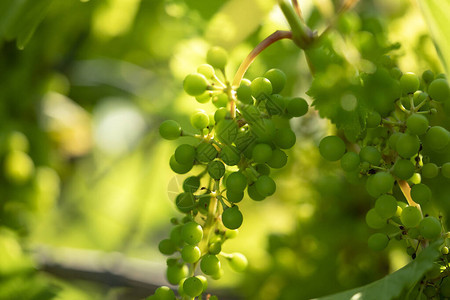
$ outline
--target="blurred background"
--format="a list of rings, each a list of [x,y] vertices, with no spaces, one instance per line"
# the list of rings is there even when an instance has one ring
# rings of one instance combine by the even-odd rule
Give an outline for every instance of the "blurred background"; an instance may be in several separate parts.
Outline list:
[[[209,46],[219,45],[229,51],[230,61],[226,70],[231,79],[239,64],[257,43],[275,30],[289,28],[274,0],[113,0],[17,1],[11,0],[0,5],[0,299],[141,299],[149,295],[160,285],[165,284],[165,257],[158,252],[157,245],[171,231],[170,218],[182,216],[175,208],[173,197],[183,176],[175,176],[167,163],[178,142],[167,142],[158,136],[158,125],[165,119],[178,119],[183,127],[190,130],[189,115],[198,108],[213,111],[214,107],[198,103],[182,91],[182,79],[204,62]],[[335,129],[311,108],[309,114],[291,124],[297,135],[297,145],[289,151],[289,165],[275,175],[278,188],[275,195],[259,203],[245,199],[242,205],[244,223],[237,238],[225,244],[225,252],[241,251],[249,258],[250,268],[245,274],[238,274],[226,267],[224,278],[210,285],[210,290],[230,299],[310,299],[366,284],[404,266],[409,260],[402,247],[393,244],[386,252],[376,253],[367,250],[366,240],[372,232],[365,224],[364,215],[374,203],[362,186],[349,184],[336,164],[323,161],[316,147],[321,138]],[[388,41],[402,43],[395,51],[395,58],[403,71],[421,72],[428,68],[438,73],[443,71],[421,14],[413,1],[370,0],[360,3],[338,23],[331,39],[337,52],[345,53],[359,30],[369,35],[386,31]],[[285,95],[305,97],[312,79],[302,52],[290,41],[282,41],[270,47],[251,66],[245,77],[253,79],[271,68],[280,68],[289,76]],[[339,5],[339,1],[323,0],[300,1],[305,18],[312,27],[322,31],[332,18]],[[441,188],[437,200],[443,211],[448,208],[448,191]]]

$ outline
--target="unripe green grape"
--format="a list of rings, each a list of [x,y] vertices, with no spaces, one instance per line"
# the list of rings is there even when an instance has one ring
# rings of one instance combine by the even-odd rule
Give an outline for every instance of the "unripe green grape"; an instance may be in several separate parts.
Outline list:
[[[178,209],[182,212],[186,213],[190,211],[196,207],[195,197],[192,193],[186,192],[185,192],[178,195],[175,200],[176,205]]]
[[[375,207],[374,207],[379,216],[385,219],[391,218],[392,217],[396,214],[397,210],[397,202],[395,198],[391,195],[385,194],[383,195],[382,195],[377,199],[375,203]]]
[[[252,95],[257,98],[262,95],[268,96],[272,94],[272,85],[270,81],[267,78],[263,77],[257,77],[252,81],[250,86],[252,91]]]
[[[410,158],[416,154],[417,154],[420,148],[420,141],[417,135],[407,134],[402,134],[397,140],[395,148],[399,155],[404,158]]]
[[[227,63],[228,56],[226,50],[220,47],[216,46],[214,46],[208,50],[206,59],[207,63],[214,67],[214,68],[223,69]]]
[[[219,242],[215,242],[209,245],[209,253],[212,254],[216,255],[220,253],[221,251],[221,243]]]
[[[330,161],[336,161],[340,159],[344,154],[346,149],[345,143],[339,137],[335,136],[327,136],[320,141],[319,146],[319,151],[323,158]]]
[[[259,176],[255,183],[256,189],[260,195],[264,196],[265,197],[270,196],[274,194],[276,190],[276,185],[273,179],[270,177],[266,175],[263,175]]]
[[[247,186],[247,179],[245,175],[238,171],[230,174],[226,179],[226,184],[227,190],[229,190],[235,192],[240,192],[244,191],[246,186]]]
[[[179,146],[178,146],[175,151],[174,156],[177,162],[181,164],[193,164],[195,157],[196,153],[195,148],[191,145],[187,144],[183,144]]]
[[[190,118],[191,125],[195,128],[200,130],[207,127],[209,124],[209,116],[203,111],[198,111],[194,113],[193,113]]]
[[[227,115],[228,113],[229,115],[229,110],[226,108],[222,107],[222,108],[217,109],[215,113],[214,114],[214,120],[216,124],[225,119]]]
[[[434,79],[430,84],[428,88],[428,93],[430,97],[434,100],[441,102],[448,100],[450,96],[450,90],[449,85],[446,79]]]
[[[441,225],[440,221],[436,218],[431,216],[428,216],[421,220],[419,226],[419,230],[421,235],[425,238],[431,240],[439,237],[441,232]]]
[[[201,260],[200,267],[203,273],[207,275],[213,275],[219,272],[220,272],[221,266],[219,259],[214,255],[210,254],[206,254]]]
[[[440,295],[444,297],[450,297],[450,276],[449,278],[448,276],[443,278],[440,284]]]
[[[200,242],[203,236],[203,230],[201,226],[195,222],[192,221],[185,224],[183,226],[181,230],[181,236],[184,241],[188,244],[193,245],[195,245]]]
[[[359,155],[354,152],[346,152],[342,157],[340,162],[341,166],[342,169],[347,172],[350,172],[358,169],[360,163],[360,159]]]
[[[218,272],[214,274],[211,275],[211,278],[215,280],[218,280],[223,276],[224,272],[222,268],[220,268]]]
[[[428,70],[424,71],[422,75],[422,80],[423,78],[424,82],[428,84],[434,80],[434,74],[431,70]]]
[[[238,229],[242,224],[243,220],[243,216],[238,207],[239,206],[233,206],[230,208],[228,208],[223,211],[222,216],[222,222],[225,227],[229,229]]]
[[[154,297],[155,300],[175,300],[176,298],[173,290],[166,286],[161,286],[155,290]]]
[[[378,112],[374,111],[373,111],[369,113],[366,120],[366,124],[367,128],[374,128],[380,125],[381,121],[381,116]]]
[[[295,144],[296,140],[296,136],[294,132],[289,128],[281,128],[276,131],[274,141],[277,146],[282,149],[288,149],[292,148]]]
[[[276,168],[277,169],[281,168],[285,166],[287,162],[287,155],[281,150],[277,148],[272,151],[272,155],[268,161],[267,160],[267,164],[272,168]]]
[[[376,251],[380,251],[386,248],[389,242],[389,239],[387,235],[385,234],[380,233],[376,233],[372,235],[371,235],[368,240],[368,246],[371,250]]]
[[[268,79],[271,82],[274,94],[282,91],[286,83],[287,78],[284,72],[278,69],[273,68],[275,69],[271,69],[264,73],[264,77]]]
[[[187,75],[183,82],[183,87],[186,93],[192,96],[199,96],[203,94],[206,90],[208,86],[208,81],[205,76],[201,74],[195,73],[196,74],[191,74]]]
[[[400,159],[395,162],[395,163],[393,167],[393,173],[399,178],[403,180],[407,180],[413,176],[414,175],[415,167],[413,163],[409,160],[404,159]]]
[[[449,254],[450,251],[448,247],[446,246],[445,246],[441,249],[441,253],[445,255]]]
[[[258,121],[257,123],[249,124],[250,125],[250,129],[253,134],[257,139],[258,142],[267,143],[272,142],[272,141],[275,137],[276,133],[276,129],[274,124],[272,120],[268,119],[262,119],[262,121]]]
[[[229,256],[228,260],[229,264],[232,269],[237,272],[244,272],[247,267],[248,263],[247,259],[243,254],[239,253],[232,253],[230,258]]]
[[[200,178],[197,176],[190,176],[183,181],[183,190],[186,192],[193,193],[197,191],[199,189],[200,185]]]
[[[240,153],[238,149],[234,146],[230,145],[225,145],[227,146],[224,146],[219,154],[219,158],[226,164],[230,166],[233,166],[238,164],[241,159]]]
[[[202,292],[203,292],[207,289],[208,285],[208,283],[206,277],[202,275],[197,275],[199,276],[195,276],[199,279],[200,279],[203,285]]]
[[[176,250],[176,244],[170,239],[165,239],[161,240],[158,246],[159,251],[163,254],[166,255],[172,255]]]
[[[225,119],[218,122],[215,127],[215,137],[221,142],[228,145],[232,144],[235,140],[237,136],[238,132],[238,126],[236,122],[233,120]]]
[[[386,226],[386,220],[381,217],[376,211],[374,208],[371,208],[367,213],[365,217],[365,220],[367,224],[370,228],[376,229],[380,229]]]
[[[422,217],[421,213],[417,207],[413,206],[406,206],[402,211],[402,215],[401,213],[400,219],[404,226],[409,228],[414,227],[416,227],[420,222],[422,218]]]
[[[207,64],[202,64],[197,68],[197,72],[203,75],[208,79],[210,79],[214,77],[215,73],[214,69],[211,65]]]
[[[218,108],[225,107],[227,106],[229,101],[228,96],[227,94],[221,93],[223,94],[216,95],[212,98],[212,102],[214,105],[214,106]]]
[[[281,115],[285,111],[286,103],[286,99],[282,96],[279,94],[273,94],[265,100],[265,105],[267,112],[271,115]]]
[[[267,144],[262,143],[255,145],[255,146],[252,151],[252,156],[253,160],[257,163],[264,163],[268,161],[271,158],[272,154],[272,148]]]
[[[361,161],[365,161],[368,162],[372,165],[379,165],[379,164],[381,160],[381,154],[376,147],[372,146],[366,146],[362,148],[361,149],[359,154]]]
[[[170,233],[170,240],[172,240],[173,241],[175,245],[180,246],[184,244],[184,241],[182,240],[181,233],[182,225],[178,225],[174,227],[173,227]]]
[[[213,179],[218,180],[223,177],[223,176],[225,173],[225,166],[221,161],[215,160],[216,161],[211,161],[208,165],[207,169],[208,173]]]
[[[269,175],[270,173],[270,167],[265,164],[257,164],[255,167],[256,171],[261,175]],[[273,150],[275,151],[278,149]]]
[[[252,104],[253,102],[252,94],[252,90],[250,86],[241,84],[236,90],[236,93],[238,100],[245,104]]]
[[[159,132],[162,138],[163,138],[167,140],[174,140],[181,136],[181,127],[178,122],[177,122],[173,120],[167,120],[163,122],[162,122],[159,128]]]
[[[421,182],[421,175],[418,173],[413,173],[413,175],[407,180],[413,184],[420,184]]]
[[[419,237],[420,233],[419,228],[415,227],[411,228],[409,228],[407,234],[408,232],[408,237],[412,239],[417,239]]]
[[[421,170],[421,173],[424,178],[434,178],[438,175],[439,171],[439,169],[437,165],[433,163],[427,163],[425,164],[424,164]]]
[[[416,74],[409,72],[407,72],[402,75],[400,79],[400,86],[403,94],[413,93],[418,89],[420,85],[420,81],[418,76]]]
[[[195,277],[188,277],[183,283],[183,290],[185,294],[191,297],[196,297],[200,295],[202,293],[203,289],[203,284],[201,280],[199,278]]]
[[[33,174],[35,170],[34,162],[33,161],[28,154],[22,151],[13,150],[6,155],[4,159],[4,173],[6,178],[11,182],[19,185],[23,184],[29,180]]]
[[[200,259],[201,255],[201,251],[199,247],[192,245],[185,245],[181,251],[181,256],[183,260],[187,263],[194,263],[198,261]]]
[[[218,156],[218,152],[215,147],[211,144],[206,142],[201,142],[196,148],[196,160],[203,163],[208,163]]]
[[[450,162],[446,162],[448,163],[444,163],[441,167],[441,174],[446,178],[450,178]]]
[[[388,142],[388,144],[391,149],[396,150],[396,144],[399,137],[403,135],[403,133],[399,132],[395,132],[389,137]]]
[[[437,151],[444,149],[448,144],[450,140],[450,133],[444,128],[440,126],[432,126],[428,131],[425,136],[424,144],[427,146],[432,150]]]
[[[406,123],[408,129],[411,133],[416,135],[420,135],[424,134],[427,130],[429,125],[428,119],[423,115],[419,114],[413,114],[407,118]]]
[[[170,159],[169,164],[170,168],[176,173],[179,174],[184,174],[188,172],[192,169],[193,165],[193,163],[187,164],[181,164],[176,161],[175,156],[176,155],[172,155]]]
[[[308,112],[308,104],[305,99],[298,97],[294,97],[296,98],[292,98],[287,102],[287,106],[286,109],[289,116],[294,117],[300,117],[304,115]]]
[[[264,200],[266,197],[260,194],[257,189],[256,186],[256,184],[253,184],[248,186],[247,192],[249,196],[252,200],[259,201]]]
[[[403,74],[401,70],[397,67],[393,67],[390,71],[390,76],[391,74],[392,78],[396,79],[400,79]]]
[[[210,91],[206,91],[202,94],[197,96],[195,96],[196,101],[203,104],[209,102],[211,100],[212,96],[211,92]]]
[[[427,185],[423,184],[416,184],[411,187],[411,196],[414,202],[418,203],[422,205],[426,203],[431,200],[432,193],[430,189]]]
[[[384,172],[379,172],[375,174],[370,176],[367,180],[366,185],[366,189],[371,196],[376,197],[389,192],[392,190],[395,181],[393,177],[390,173]]]
[[[176,265],[172,265],[167,267],[166,272],[166,276],[169,283],[174,285],[178,285],[180,281],[188,276],[188,268],[185,264],[181,266],[177,264]]]

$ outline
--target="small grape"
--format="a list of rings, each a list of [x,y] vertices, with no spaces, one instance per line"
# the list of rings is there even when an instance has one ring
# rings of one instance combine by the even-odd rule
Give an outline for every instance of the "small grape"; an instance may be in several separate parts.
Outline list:
[[[359,155],[354,152],[346,152],[342,157],[340,163],[341,163],[341,167],[344,171],[349,172],[353,171],[358,169],[360,163],[360,159]]]
[[[191,124],[194,128],[201,130],[209,125],[209,116],[203,111],[198,111],[194,113],[193,113],[190,118]]]
[[[287,155],[281,150],[277,148],[272,151],[272,155],[268,161],[267,160],[267,164],[272,168],[276,168],[277,169],[281,168],[285,166],[287,162]]]
[[[430,189],[427,185],[423,184],[416,184],[412,186],[411,191],[411,196],[413,200],[417,203],[421,204],[421,205],[426,203],[431,200],[432,193]]]
[[[422,218],[422,217],[421,213],[417,207],[413,206],[406,206],[402,211],[400,218],[403,225],[409,228],[412,227],[416,227],[420,222]]]
[[[380,163],[381,159],[381,154],[376,147],[372,146],[366,146],[362,148],[361,149],[359,154],[361,161],[365,161],[370,163],[372,165],[377,165]]]
[[[450,90],[449,85],[446,79],[434,79],[430,84],[428,88],[428,93],[430,97],[434,100],[441,102],[448,100],[450,96]]]
[[[379,172],[369,177],[366,183],[366,188],[370,195],[376,197],[380,196],[379,195],[387,193],[391,191],[393,187],[395,181],[393,177],[390,173],[384,172]]]
[[[256,201],[260,201],[265,199],[266,197],[260,194],[257,189],[256,186],[256,184],[251,184],[253,185],[249,185],[247,191],[250,198]]]
[[[441,296],[446,297],[450,297],[450,277],[447,276],[442,279],[440,286],[440,292]]]
[[[217,95],[212,98],[212,102],[216,108],[226,107],[227,106],[229,101],[228,96],[228,95],[223,93],[218,95]]]
[[[220,253],[221,251],[221,243],[219,242],[215,242],[209,245],[209,253],[212,254],[216,255]]]
[[[174,243],[174,244],[178,246],[183,245],[184,242],[181,237],[181,233],[182,225],[178,225],[174,227],[173,227],[170,233],[170,241],[171,239]]]
[[[229,145],[234,142],[237,137],[238,131],[238,127],[237,123],[233,120],[232,120],[225,119],[220,121],[216,124],[215,131],[216,132],[215,137],[221,142]]]
[[[415,169],[415,167],[413,163],[409,160],[404,159],[401,159],[397,160],[393,167],[393,172],[397,177],[401,179],[406,180],[412,177],[414,173]]]
[[[239,172],[234,172],[229,175],[226,180],[226,184],[227,190],[234,192],[240,192],[244,191],[244,190],[247,185],[247,179],[245,175],[238,171]]]
[[[196,148],[196,160],[203,163],[208,163],[218,156],[218,152],[215,147],[211,144],[206,142],[201,142]]]
[[[346,149],[345,143],[339,137],[335,136],[327,136],[320,141],[319,146],[319,151],[322,156],[323,157],[327,160],[332,161],[336,161],[340,159],[344,154]]]
[[[243,254],[239,253],[232,253],[230,258],[228,258],[228,261],[230,266],[234,271],[239,272],[244,272],[247,267],[248,263],[247,259]]]
[[[368,245],[371,250],[376,251],[380,251],[386,248],[389,242],[389,239],[387,235],[386,234],[378,233],[374,233],[376,234],[371,235],[368,240]]]
[[[196,153],[195,148],[191,145],[187,144],[183,144],[179,146],[178,146],[176,150],[175,151],[174,156],[176,160],[179,164],[193,164],[195,157]]]
[[[251,86],[252,94],[254,97],[258,97],[262,95],[268,96],[273,93],[272,92],[272,85],[270,81],[267,78],[263,77],[257,77],[251,82]]]
[[[250,86],[241,84],[237,89],[236,92],[237,98],[243,103],[248,104],[252,104],[253,102],[252,94],[252,90]]]
[[[441,253],[445,255],[449,254],[449,252],[450,252],[448,247],[446,246],[445,246],[441,249]]]
[[[413,93],[418,89],[420,85],[420,81],[418,76],[416,74],[409,72],[407,72],[402,75],[400,79],[400,86],[403,94]]]
[[[207,78],[210,79],[214,77],[215,73],[214,69],[211,65],[207,64],[202,64],[197,68],[197,72],[203,75]]]
[[[199,247],[192,245],[188,245],[185,245],[181,251],[181,256],[183,260],[187,263],[194,263],[198,261],[200,259],[201,255],[201,251]]]
[[[421,173],[424,178],[434,178],[438,175],[439,171],[439,169],[437,165],[433,163],[427,163],[425,164],[424,164],[421,170]]]
[[[208,86],[208,81],[204,75],[196,73],[197,74],[190,74],[186,76],[183,83],[183,87],[186,93],[192,96],[199,96],[203,94],[206,90]]]
[[[396,150],[396,144],[399,137],[403,135],[403,133],[399,132],[395,132],[389,137],[388,142],[388,144],[391,149]]]
[[[184,241],[188,244],[193,245],[195,245],[200,242],[203,236],[203,230],[201,226],[195,222],[192,221],[185,224],[184,224],[181,230],[181,236]]]
[[[203,273],[207,275],[213,275],[219,272],[220,272],[221,266],[220,262],[216,255],[208,254],[206,254],[201,260],[200,267]]]
[[[200,295],[202,293],[203,289],[203,283],[199,278],[195,277],[188,277],[183,283],[183,289],[184,293],[191,297],[196,297]]]
[[[239,206],[233,206],[230,208],[228,208],[223,211],[222,216],[222,221],[225,227],[229,229],[238,229],[242,224],[243,220],[243,216],[238,207]]]
[[[169,140],[174,140],[181,136],[181,127],[178,122],[177,122],[173,120],[167,120],[163,122],[162,122],[159,128],[159,132],[162,138]]]
[[[206,59],[207,63],[216,68],[220,69],[224,69],[225,66],[227,62],[228,56],[226,50],[221,47],[216,46],[214,47],[213,47],[208,50]]]
[[[172,255],[176,250],[176,244],[170,239],[164,239],[162,240],[161,240],[158,246],[160,252],[165,255]]]
[[[272,94],[267,100],[265,104],[267,112],[271,115],[280,115],[284,112],[286,105],[286,99],[282,96],[279,94]]]
[[[380,229],[386,226],[386,220],[381,217],[374,208],[371,208],[367,213],[365,219],[366,222],[369,227],[375,229]]]
[[[425,238],[430,240],[439,237],[441,232],[441,225],[440,221],[436,218],[431,216],[428,216],[421,220],[419,226],[419,230],[421,235]]]
[[[450,178],[450,162],[446,162],[448,163],[444,163],[441,167],[441,174],[446,178]]]
[[[213,161],[212,161],[208,164],[207,169],[208,173],[213,179],[218,180],[223,177],[223,176],[225,173],[225,166],[221,161],[215,160]]]
[[[238,164],[241,159],[241,157],[238,149],[234,146],[230,145],[225,145],[227,146],[224,146],[219,154],[219,158],[221,158],[223,162],[230,166],[233,166]]]
[[[450,140],[450,134],[445,128],[438,126],[434,126],[430,128],[426,134],[424,143],[432,149],[432,150],[437,151],[444,149],[448,144]]]
[[[402,134],[397,140],[395,148],[400,156],[404,158],[410,158],[416,154],[417,154],[420,148],[420,141],[417,135],[407,134]]]
[[[173,290],[166,286],[161,286],[155,290],[154,297],[155,295],[155,300],[175,300],[176,298]]]
[[[420,135],[424,134],[427,130],[429,125],[428,119],[423,115],[419,114],[413,114],[407,118],[406,123],[408,129],[411,133],[416,135]]]
[[[382,195],[377,199],[375,203],[375,207],[374,207],[378,215],[383,218],[386,219],[393,217],[396,214],[397,210],[397,203],[396,199],[392,196],[387,194],[383,194],[385,195]]]
[[[214,114],[214,120],[216,124],[225,119],[228,114],[229,114],[229,110],[226,108],[222,107],[222,108],[217,109],[215,113]]]
[[[177,208],[182,212],[186,213],[192,210],[196,205],[195,198],[193,194],[188,192],[185,192],[180,194],[176,197],[175,201]]]
[[[286,109],[289,116],[296,117],[300,117],[304,115],[308,112],[308,104],[305,99],[298,97],[294,97],[296,98],[292,98],[288,101]]]
[[[369,113],[367,117],[366,124],[367,128],[374,128],[380,125],[381,121],[381,116],[378,112],[374,111],[373,111]]]
[[[270,167],[265,164],[257,164],[255,167],[256,171],[261,175],[269,175],[270,173]],[[276,148],[274,151],[277,150]]]
[[[272,149],[269,145],[264,143],[260,143],[255,146],[252,151],[252,156],[253,160],[257,163],[264,163],[268,161],[271,158],[272,154]]]
[[[274,194],[276,190],[276,185],[273,179],[270,177],[266,175],[262,175],[260,176],[259,176],[255,183],[256,189],[261,196],[265,197],[270,196]]]
[[[176,264],[174,265],[168,266],[166,270],[166,276],[169,283],[174,285],[178,285],[180,281],[188,276],[188,268],[185,264],[181,266]]]
[[[434,80],[434,74],[431,70],[428,70],[424,71],[422,75],[422,80],[423,78],[424,82],[428,84]]]
[[[278,93],[282,91],[286,83],[287,78],[284,72],[278,69],[271,69],[264,73],[264,77],[268,79],[271,82],[273,90],[273,93]]]
[[[195,96],[196,101],[203,104],[208,102],[210,101],[212,96],[211,92],[207,91],[202,94],[198,96]]]
[[[169,165],[170,167],[175,173],[180,174],[184,174],[188,172],[192,169],[193,165],[193,163],[187,164],[181,164],[176,161],[175,156],[176,155],[172,155],[169,161]]]
[[[282,149],[288,149],[292,148],[295,144],[296,140],[296,136],[294,132],[289,128],[281,128],[276,131],[274,141],[277,146]]]

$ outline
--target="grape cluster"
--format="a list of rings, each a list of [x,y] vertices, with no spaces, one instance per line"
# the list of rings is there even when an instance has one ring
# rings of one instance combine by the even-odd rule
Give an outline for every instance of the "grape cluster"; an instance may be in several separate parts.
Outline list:
[[[443,104],[450,101],[450,89],[444,75],[435,76],[432,71],[425,71],[420,79],[415,73],[403,73],[394,66],[388,73],[392,84],[397,90],[393,93],[398,95],[392,103],[385,101],[383,106],[374,106],[367,116],[365,132],[349,147],[353,151],[347,151],[347,145],[338,135],[327,136],[320,141],[319,150],[322,157],[330,161],[340,161],[341,167],[350,181],[361,183],[364,179],[367,193],[376,199],[374,207],[367,212],[365,219],[370,228],[385,231],[375,233],[368,238],[368,247],[377,251],[385,249],[392,238],[406,241],[408,254],[414,258],[419,248],[431,241],[445,236],[440,218],[423,213],[422,207],[426,207],[432,198],[432,191],[427,185],[421,182],[421,178],[435,178],[440,171],[445,178],[450,178],[450,161],[439,166],[430,160],[430,154],[448,151],[450,144],[450,133],[443,127],[430,125],[431,117],[441,111]],[[398,185],[405,199],[399,199],[393,195]],[[370,81],[369,77],[362,76],[362,80]]]
[[[246,257],[239,253],[228,254],[221,251],[222,245],[226,240],[235,236],[243,221],[243,216],[238,205],[243,199],[245,193],[253,200],[260,201],[274,194],[276,190],[276,183],[270,175],[271,169],[280,169],[286,165],[288,158],[286,151],[294,146],[297,137],[290,127],[289,119],[302,116],[308,112],[308,103],[301,97],[287,98],[280,94],[286,84],[286,76],[280,69],[272,69],[251,81],[244,78],[238,86],[233,86],[225,77],[224,69],[227,62],[227,54],[223,48],[213,47],[207,53],[207,63],[199,66],[196,73],[187,75],[183,83],[185,92],[194,97],[200,103],[212,102],[217,109],[212,116],[201,109],[192,114],[190,120],[197,133],[188,133],[174,120],[163,121],[159,129],[160,135],[166,140],[174,140],[182,136],[186,138],[186,142],[177,147],[169,162],[171,169],[177,174],[185,174],[191,171],[195,174],[187,177],[183,183],[183,192],[176,197],[175,202],[177,209],[186,215],[181,221],[173,220],[174,226],[170,234],[170,238],[162,240],[159,246],[160,253],[176,256],[167,260],[167,280],[174,285],[179,285],[179,295],[195,298],[199,296],[205,291],[207,284],[206,278],[202,275],[195,276],[198,264],[202,273],[214,279],[222,277],[221,258],[226,259],[233,270],[241,272],[245,270],[247,263]],[[166,288],[160,288],[151,299],[175,299],[174,293]],[[159,294],[169,296],[162,298]]]

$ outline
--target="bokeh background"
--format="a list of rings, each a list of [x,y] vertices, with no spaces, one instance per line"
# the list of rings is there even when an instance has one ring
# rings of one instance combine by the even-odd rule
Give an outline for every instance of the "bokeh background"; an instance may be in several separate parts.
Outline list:
[[[275,0],[77,0],[47,1],[4,1],[0,6],[0,37],[0,299],[142,299],[165,282],[165,257],[158,252],[157,243],[170,233],[170,218],[181,216],[172,202],[183,176],[177,176],[169,169],[168,160],[179,142],[170,142],[160,139],[157,128],[164,119],[176,119],[189,131],[189,115],[198,108],[213,111],[214,107],[198,103],[182,91],[182,79],[205,61],[205,54],[210,46],[220,45],[230,52],[226,75],[231,78],[239,64],[257,43],[274,31],[288,27]],[[366,284],[400,268],[410,261],[403,247],[394,243],[383,253],[368,251],[366,241],[371,232],[365,224],[364,215],[374,203],[362,186],[349,184],[336,164],[323,161],[316,147],[320,139],[335,128],[311,109],[307,115],[291,124],[297,135],[297,145],[289,151],[289,165],[274,175],[278,186],[276,194],[260,203],[245,199],[242,205],[244,223],[238,237],[225,245],[225,251],[245,253],[249,260],[249,271],[240,275],[225,267],[224,278],[211,284],[209,289],[229,299],[310,299]],[[363,31],[369,34],[386,30],[389,41],[402,43],[394,55],[402,70],[420,73],[428,68],[440,74],[443,70],[423,17],[414,0],[365,0],[358,4],[337,27],[332,36],[343,53],[353,41],[352,32]],[[275,67],[283,70],[289,76],[285,95],[306,97],[312,78],[302,52],[290,41],[281,41],[263,52],[245,76],[252,79]],[[338,1],[324,0],[300,1],[305,18],[312,27],[322,31],[333,17],[339,5]],[[448,208],[448,191],[444,188],[446,181],[442,178],[434,185],[440,187],[437,199],[443,212]]]

